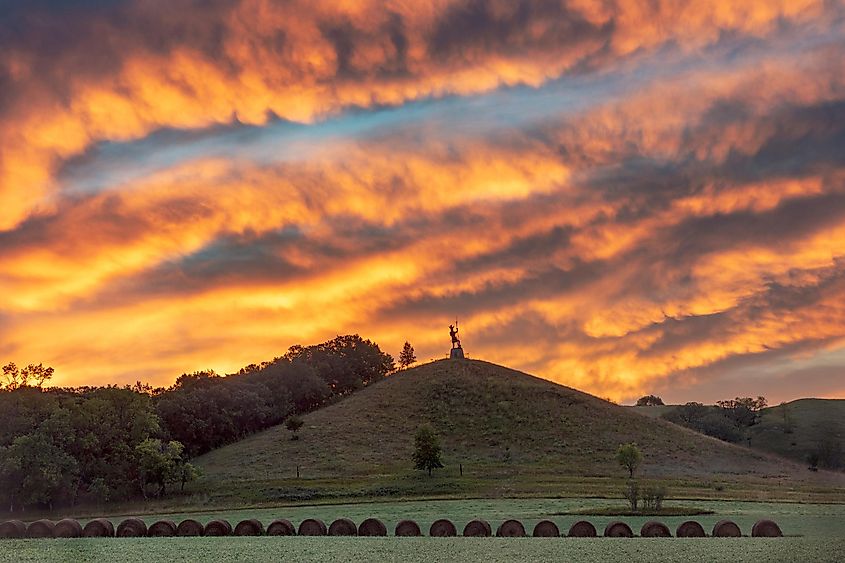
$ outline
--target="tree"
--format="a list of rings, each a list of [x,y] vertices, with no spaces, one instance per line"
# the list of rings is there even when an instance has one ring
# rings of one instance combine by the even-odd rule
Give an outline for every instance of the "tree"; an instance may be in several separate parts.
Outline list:
[[[163,442],[158,439],[148,438],[136,447],[141,478],[141,489],[146,497],[146,488],[148,484],[159,485],[157,496],[162,496],[166,494],[166,487],[169,482],[185,482],[186,478],[191,472],[183,470],[185,463],[183,456],[184,446],[178,441]]]
[[[41,388],[45,382],[52,378],[54,371],[53,367],[44,367],[43,364],[31,364],[20,370],[15,363],[11,362],[2,368],[4,379],[6,380],[4,388],[9,391],[13,391],[20,388],[29,386],[34,387]]]
[[[414,349],[410,343],[406,341],[401,352],[399,356],[399,363],[400,369],[406,368],[415,362],[416,358]]]
[[[626,444],[620,445],[617,451],[616,458],[619,464],[629,472],[629,477],[633,479],[634,472],[640,464],[642,460],[642,455],[639,449],[635,443]]]
[[[749,427],[755,425],[758,421],[760,411],[767,406],[767,401],[765,397],[759,396],[755,399],[748,397],[743,398],[737,397],[732,400],[718,401],[717,406],[724,410],[725,414],[733,420],[739,427]]]
[[[286,419],[285,424],[286,428],[292,433],[291,440],[299,440],[298,432],[305,422],[297,415],[292,415]]]
[[[432,469],[444,467],[440,459],[441,451],[441,447],[438,438],[433,429],[430,425],[423,425],[418,430],[415,437],[413,460],[415,465],[415,469],[422,470],[427,470],[430,477],[432,473]]]
[[[636,406],[663,406],[664,404],[663,400],[659,396],[653,395],[647,395],[642,397],[636,402]]]

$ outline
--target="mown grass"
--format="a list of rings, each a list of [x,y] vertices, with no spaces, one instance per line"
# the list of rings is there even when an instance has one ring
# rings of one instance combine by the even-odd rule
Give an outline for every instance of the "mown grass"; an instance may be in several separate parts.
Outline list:
[[[288,537],[230,538],[156,538],[144,539],[22,540],[0,543],[0,560],[9,562],[96,561],[146,562],[151,561],[332,561],[359,562],[382,561],[484,561],[489,563],[520,561],[579,561],[583,562],[634,561],[662,562],[667,561],[729,561],[740,563],[812,561],[838,563],[845,552],[845,540],[814,538],[659,539],[517,538],[327,538]]]

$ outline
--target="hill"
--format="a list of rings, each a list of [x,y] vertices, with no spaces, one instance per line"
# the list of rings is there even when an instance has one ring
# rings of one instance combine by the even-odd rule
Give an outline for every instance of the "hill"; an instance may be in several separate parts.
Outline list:
[[[845,400],[838,399],[800,399],[788,403],[764,409],[761,413],[760,422],[749,429],[749,445],[753,448],[763,450],[794,459],[803,463],[812,452],[821,456],[820,466],[845,467],[845,453],[842,448],[845,443]]]
[[[845,399],[822,399],[806,398],[763,409],[758,423],[744,430],[743,442],[753,449],[775,454],[805,464],[810,454],[820,455],[820,467],[845,467]],[[629,407],[633,412],[658,419],[680,405],[666,405],[664,406]]]
[[[441,360],[393,375],[334,404],[306,415],[300,441],[292,441],[286,428],[280,425],[197,458],[204,475],[197,487],[219,493],[253,489],[256,499],[311,498],[354,489],[362,494],[448,494],[485,489],[506,493],[515,480],[531,478],[533,493],[543,488],[542,481],[559,483],[563,480],[619,480],[608,486],[615,491],[624,476],[613,456],[620,443],[636,442],[644,452],[643,477],[685,480],[711,490],[714,478],[732,482],[737,478],[769,480],[774,484],[797,479],[823,479],[796,465],[755,451],[716,440],[662,420],[650,418],[582,392],[500,366],[476,360]],[[464,481],[428,480],[410,469],[413,435],[423,423],[431,423],[441,438],[446,467],[439,475],[458,478],[461,466],[465,470]],[[824,475],[834,486],[845,487],[845,477]],[[303,479],[290,481],[299,466]]]

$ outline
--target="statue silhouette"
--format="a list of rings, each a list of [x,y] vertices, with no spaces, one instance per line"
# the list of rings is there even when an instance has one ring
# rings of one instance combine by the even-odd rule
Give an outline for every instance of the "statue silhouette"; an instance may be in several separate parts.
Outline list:
[[[457,348],[461,348],[461,344],[459,339],[457,335],[458,334],[457,321],[456,321],[455,325],[449,325],[450,333],[451,340],[453,349]]]

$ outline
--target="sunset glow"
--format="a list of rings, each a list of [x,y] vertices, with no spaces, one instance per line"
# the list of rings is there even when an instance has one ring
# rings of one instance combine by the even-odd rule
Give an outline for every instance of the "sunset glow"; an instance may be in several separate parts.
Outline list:
[[[283,354],[288,347],[357,332],[395,356],[408,339],[422,362],[449,354],[448,324],[458,317],[465,353],[620,401],[655,392],[672,402],[766,395],[771,403],[807,396],[845,398],[845,4],[839,1],[645,2],[417,0],[407,1],[222,0],[205,3],[132,0],[102,3],[45,0],[13,3],[0,17],[0,362],[50,364],[59,386],[144,382],[169,386],[180,373],[212,368],[222,374]]]

